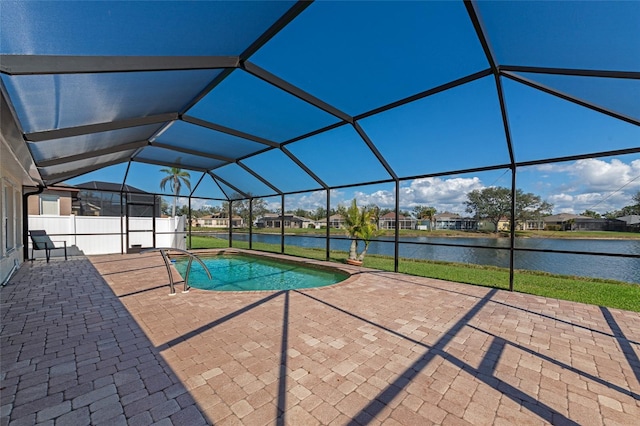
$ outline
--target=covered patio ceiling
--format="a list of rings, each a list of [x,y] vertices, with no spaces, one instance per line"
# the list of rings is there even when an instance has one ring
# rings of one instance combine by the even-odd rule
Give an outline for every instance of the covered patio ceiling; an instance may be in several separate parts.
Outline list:
[[[637,36],[640,2],[501,2],[481,1],[411,2],[4,2],[0,3],[0,66],[4,133],[20,136],[33,164],[31,177],[37,184],[51,186],[99,169],[126,164],[112,180],[124,183],[135,169],[147,164],[186,169],[199,173],[192,195],[202,186],[214,188],[210,193],[223,199],[278,195],[414,178],[524,166],[583,158],[640,153],[640,40]],[[610,127],[584,144],[573,114],[554,113],[554,126],[547,125],[543,116],[557,102],[605,117]],[[455,160],[442,162],[443,155]]]

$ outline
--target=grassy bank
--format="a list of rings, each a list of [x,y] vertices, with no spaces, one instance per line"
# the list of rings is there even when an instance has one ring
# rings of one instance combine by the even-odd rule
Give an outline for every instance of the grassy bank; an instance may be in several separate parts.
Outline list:
[[[516,270],[514,274],[514,291],[548,297],[640,312],[640,285],[600,279],[557,275],[534,271]],[[502,289],[509,289],[509,270],[498,267],[401,258],[399,264],[399,272],[407,274]],[[325,250],[292,246],[285,246],[285,253],[290,255],[321,260],[325,259]],[[364,267],[393,271],[394,265],[393,257],[369,255],[365,259]],[[228,248],[228,241],[216,238],[192,236],[192,248]],[[253,243],[252,249],[280,253],[280,246],[276,244]],[[347,257],[347,253],[342,251],[330,251],[330,261],[343,262]],[[249,248],[248,243],[235,241],[234,248]]]

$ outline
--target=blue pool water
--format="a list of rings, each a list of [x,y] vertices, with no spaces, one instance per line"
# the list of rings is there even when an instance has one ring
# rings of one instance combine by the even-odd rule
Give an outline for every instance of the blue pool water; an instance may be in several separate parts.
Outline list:
[[[237,254],[226,254],[200,258],[211,272],[212,280],[210,280],[201,265],[194,261],[192,264],[188,283],[191,287],[205,290],[228,291],[283,290],[311,288],[326,286],[345,280],[348,274],[332,270],[315,268],[296,263],[267,258]],[[178,259],[175,263],[175,268],[185,277],[188,259]]]

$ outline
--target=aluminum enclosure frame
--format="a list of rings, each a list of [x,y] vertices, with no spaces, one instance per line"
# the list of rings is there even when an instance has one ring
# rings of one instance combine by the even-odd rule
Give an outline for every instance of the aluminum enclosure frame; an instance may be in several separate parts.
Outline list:
[[[216,170],[227,165],[236,165],[267,187],[281,199],[281,209],[285,212],[285,196],[309,192],[305,190],[288,191],[278,187],[249,166],[245,160],[277,149],[302,170],[320,188],[312,190],[326,191],[326,208],[329,212],[331,190],[386,183],[393,184],[395,191],[394,271],[399,271],[399,236],[400,184],[408,180],[498,170],[511,171],[510,267],[509,289],[513,290],[515,252],[522,249],[515,248],[515,212],[518,170],[523,167],[584,159],[640,153],[640,147],[609,150],[528,161],[516,161],[502,81],[507,79],[635,126],[640,126],[640,120],[530,80],[517,73],[526,73],[640,80],[640,72],[539,67],[499,63],[475,1],[465,0],[464,6],[488,64],[487,68],[353,116],[250,61],[255,53],[310,6],[312,2],[298,1],[246,49],[237,56],[85,56],[63,55],[0,55],[0,73],[9,76],[125,73],[186,70],[223,70],[181,108],[174,111],[100,123],[28,132],[23,131],[5,84],[0,85],[3,99],[26,145],[154,124],[160,128],[146,140],[133,141],[106,148],[32,161],[41,172],[38,183],[44,186],[50,186],[97,169],[116,164],[129,163],[121,185],[124,189],[130,166],[135,162],[188,168],[176,162],[152,160],[140,155],[146,147],[153,147],[223,162],[219,166],[212,168],[187,167],[203,174],[189,195],[189,206],[205,175],[209,175],[229,202],[231,219],[233,201],[248,200],[251,207],[253,200],[269,196],[255,196],[222,177]],[[509,162],[488,166],[406,176],[395,170],[360,124],[362,120],[487,77],[494,78]],[[335,118],[336,122],[283,141],[277,141],[236,128],[189,115],[188,111],[225,81],[233,72],[243,72]],[[330,186],[289,148],[290,144],[345,126],[351,127],[388,176],[377,180]],[[202,150],[170,145],[155,139],[174,122],[183,122],[260,144],[264,149],[236,157],[209,153]],[[123,158],[55,173],[47,173],[48,168],[110,155],[123,154]],[[331,237],[327,223],[326,259],[329,259]],[[282,223],[280,251],[284,252],[284,223]],[[251,248],[253,231],[250,223],[249,232]],[[229,240],[231,246],[233,230],[230,225]],[[617,254],[595,253],[603,256],[618,256]],[[225,186],[236,193],[231,194],[224,190]],[[590,255],[594,253],[571,252]]]

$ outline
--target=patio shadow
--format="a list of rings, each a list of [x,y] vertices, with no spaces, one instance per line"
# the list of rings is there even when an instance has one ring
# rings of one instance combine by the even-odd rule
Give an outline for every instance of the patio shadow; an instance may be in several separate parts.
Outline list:
[[[2,288],[2,330],[0,337],[2,352],[1,373],[2,381],[1,404],[3,425],[12,422],[30,424],[55,421],[60,424],[111,424],[165,422],[176,424],[204,425],[211,423],[173,371],[160,355],[138,324],[87,258],[75,258],[65,262],[24,264],[6,287]]]

